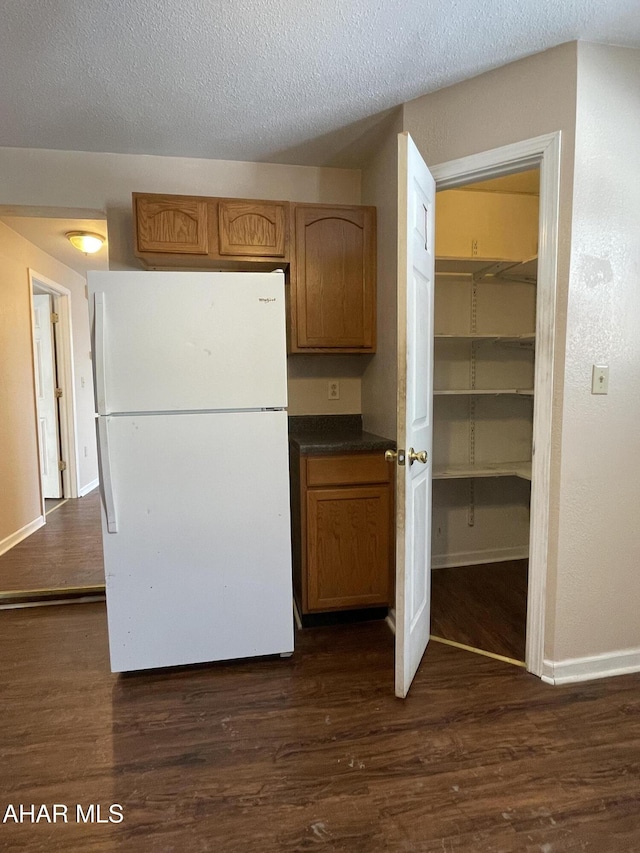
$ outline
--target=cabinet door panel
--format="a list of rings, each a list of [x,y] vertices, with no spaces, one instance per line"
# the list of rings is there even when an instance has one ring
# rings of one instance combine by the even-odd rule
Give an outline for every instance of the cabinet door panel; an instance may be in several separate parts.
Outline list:
[[[389,604],[390,592],[390,538],[389,521],[390,499],[388,486],[369,486],[328,489],[310,489],[307,494],[308,611],[317,611]]]
[[[297,343],[300,348],[359,349],[372,351],[375,343],[374,329],[375,293],[375,224],[374,211],[369,208],[332,208],[297,206],[296,211],[296,253]]]
[[[219,254],[224,255],[247,255],[259,257],[284,257],[286,253],[286,244],[287,218],[285,205],[234,201],[219,202]]]
[[[152,252],[207,254],[207,208],[206,201],[192,198],[171,196],[164,199],[162,197],[148,198],[140,197],[136,199],[137,242],[139,251]]]

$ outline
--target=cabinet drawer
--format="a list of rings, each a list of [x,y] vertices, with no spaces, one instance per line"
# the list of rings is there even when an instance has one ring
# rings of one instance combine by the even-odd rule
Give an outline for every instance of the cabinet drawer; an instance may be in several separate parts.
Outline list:
[[[385,460],[383,451],[378,451],[370,454],[360,454],[312,457],[307,457],[307,487],[330,485],[362,484],[371,483],[388,483],[393,467]]]

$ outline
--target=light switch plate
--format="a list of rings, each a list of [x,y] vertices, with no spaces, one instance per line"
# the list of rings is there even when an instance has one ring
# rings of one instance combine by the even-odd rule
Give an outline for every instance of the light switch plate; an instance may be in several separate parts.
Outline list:
[[[592,383],[591,394],[604,395],[608,394],[609,373],[609,369],[608,365],[593,365],[592,374]]]

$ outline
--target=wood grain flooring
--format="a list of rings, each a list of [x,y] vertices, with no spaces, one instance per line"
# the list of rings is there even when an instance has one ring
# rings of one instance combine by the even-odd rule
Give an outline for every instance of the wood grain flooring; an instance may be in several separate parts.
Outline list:
[[[525,652],[527,586],[527,560],[520,560],[482,565],[437,569],[432,572],[432,612],[431,633],[437,636],[524,662]]]
[[[2,612],[0,618],[2,713],[0,717],[0,800],[3,812],[8,804],[67,804],[70,823],[0,823],[0,850],[36,853],[295,853],[318,850],[352,853],[578,853],[637,853],[640,849],[640,675],[625,676],[572,686],[552,687],[519,669],[432,642],[406,702],[393,697],[393,640],[383,622],[306,630],[298,634],[296,651],[291,659],[270,659],[116,677],[108,672],[105,610],[103,604]],[[121,824],[77,824],[76,803],[101,805],[122,804],[125,818]]]
[[[0,556],[0,592],[6,592],[52,589],[64,591],[69,588],[104,586],[104,569],[102,549],[99,490],[97,489],[84,497],[66,501],[48,514],[46,524],[9,551]]]

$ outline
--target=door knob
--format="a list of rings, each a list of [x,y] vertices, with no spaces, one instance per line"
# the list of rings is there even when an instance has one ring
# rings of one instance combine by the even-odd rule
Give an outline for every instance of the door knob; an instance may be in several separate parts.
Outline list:
[[[388,462],[393,462],[397,460],[398,465],[405,466],[405,453],[403,449],[397,451],[393,450],[389,450],[385,451],[385,460]]]
[[[416,451],[412,448],[410,448],[408,454],[409,464],[411,465],[415,461],[419,461],[425,465],[428,459],[428,455],[427,451]]]

